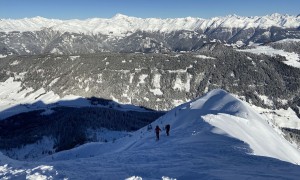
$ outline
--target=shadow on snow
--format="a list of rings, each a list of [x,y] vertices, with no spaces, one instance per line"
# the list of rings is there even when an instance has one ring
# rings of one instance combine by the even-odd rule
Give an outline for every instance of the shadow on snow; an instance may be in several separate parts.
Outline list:
[[[104,128],[113,131],[127,131],[129,132],[137,130],[152,122],[165,113],[139,106],[120,104],[111,100],[94,97],[90,98],[81,98],[73,100],[68,100],[60,101],[50,104],[46,104],[42,101],[38,101],[32,104],[21,104],[10,108],[0,112],[0,116],[3,120],[0,120],[0,149],[9,150],[13,148],[19,148],[29,144],[36,143],[44,137],[48,137],[54,140],[55,144],[53,148],[56,152],[73,148],[78,145],[93,141],[87,135],[87,130],[92,129],[96,131]]]

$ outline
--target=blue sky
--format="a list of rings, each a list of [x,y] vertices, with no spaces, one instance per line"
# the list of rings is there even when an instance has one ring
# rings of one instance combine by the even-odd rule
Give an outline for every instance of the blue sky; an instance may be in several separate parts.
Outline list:
[[[277,12],[280,13],[294,15],[300,14],[300,0],[211,0],[213,1],[207,0],[0,0],[0,18],[11,18],[16,19],[20,18],[40,16],[48,18],[63,19],[84,19],[96,17],[109,18],[113,16],[117,13],[144,18],[152,17],[161,18],[165,18],[188,17],[188,16],[197,17],[208,18],[216,16],[225,16],[231,14],[235,14],[243,16],[260,16]]]

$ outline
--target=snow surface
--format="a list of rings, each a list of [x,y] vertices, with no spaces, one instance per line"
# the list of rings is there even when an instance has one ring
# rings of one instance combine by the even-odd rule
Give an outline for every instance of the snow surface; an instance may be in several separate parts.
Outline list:
[[[55,140],[51,138],[45,137],[42,138],[42,139],[37,142],[33,144],[28,144],[24,146],[21,148],[13,148],[9,150],[3,150],[3,154],[7,155],[15,159],[22,160],[26,161],[39,159],[39,158],[47,156],[50,151],[51,154],[55,152],[55,148],[54,150],[53,148],[55,144]]]
[[[248,52],[256,54],[263,54],[267,55],[272,56],[278,55],[283,56],[285,57],[287,61],[283,61],[283,63],[284,63],[291,66],[298,68],[300,68],[300,59],[299,54],[292,52],[287,52],[283,50],[281,50],[275,49],[269,46],[256,46],[255,48],[249,49],[237,49],[237,51]]]
[[[267,120],[268,120],[277,127],[282,128],[287,128],[296,129],[300,130],[300,120],[296,114],[291,108],[285,109],[279,109],[275,110],[267,109],[251,105],[251,107],[261,114]]]
[[[216,59],[216,58],[203,55],[195,55],[195,57],[203,59]]]
[[[4,58],[8,56],[6,55],[4,55],[0,54],[0,58]]]
[[[180,105],[152,123],[152,127],[158,125],[163,129],[163,125],[170,124],[172,129],[169,137],[162,131],[160,141],[155,141],[155,135],[153,130],[149,130],[145,127],[128,136],[114,142],[104,143],[88,143],[74,149],[57,153],[35,162],[28,163],[12,160],[0,154],[0,178],[21,178],[30,175],[34,175],[57,179],[67,178],[72,179],[298,179],[300,174],[300,167],[294,164],[300,163],[300,152],[272,128],[270,124],[246,103],[234,97],[230,94],[222,90],[213,90],[204,96],[193,101]]]
[[[19,113],[24,112],[40,109],[47,109],[49,104],[53,104],[67,106],[73,106],[78,107],[87,106],[91,104],[86,100],[78,96],[68,95],[62,98],[58,95],[51,91],[47,92],[42,88],[35,91],[31,88],[23,89],[20,81],[15,81],[13,77],[9,77],[5,82],[0,82],[0,120]]]
[[[281,40],[274,42],[276,43],[280,43],[293,42],[300,42],[300,39],[292,39],[288,38],[286,39]]]
[[[300,17],[279,14],[275,13],[275,14],[265,16],[243,17],[234,15],[230,15],[225,17],[215,17],[210,19],[196,18],[189,17],[185,18],[166,19],[148,18],[144,19],[140,18],[125,16],[127,15],[117,14],[113,17],[109,19],[98,18],[94,18],[83,20],[74,19],[70,20],[66,20],[48,19],[41,17],[18,19],[1,19],[0,24],[0,32],[25,31],[37,31],[48,28],[54,30],[62,32],[68,32],[92,34],[100,33],[112,36],[126,36],[138,30],[152,32],[152,31],[169,32],[180,30],[189,30],[193,31],[198,30],[205,30],[209,28],[223,27],[231,29],[234,28],[241,28],[245,29],[254,28],[262,28],[266,29],[274,26],[284,28],[297,28],[300,24]]]
[[[172,88],[175,90],[182,91],[190,92],[190,85],[192,77],[192,75],[188,73],[184,74],[178,74],[176,77],[176,79]],[[186,81],[184,81],[186,82],[182,81],[182,77],[184,77],[185,76]]]
[[[163,93],[160,88],[161,88],[160,83],[161,78],[161,74],[155,74],[153,80],[152,79],[152,84],[155,89],[150,89],[150,93],[151,92],[155,95],[163,95]]]

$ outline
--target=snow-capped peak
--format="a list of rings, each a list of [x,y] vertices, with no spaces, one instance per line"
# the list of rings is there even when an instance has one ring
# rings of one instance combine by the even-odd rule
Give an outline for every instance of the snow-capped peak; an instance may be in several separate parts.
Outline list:
[[[225,17],[230,18],[241,18],[243,17],[236,15],[238,14],[231,14]]]
[[[228,28],[268,28],[274,26],[282,28],[296,28],[300,26],[300,18],[295,16],[283,15],[276,13],[275,14],[259,17],[260,16],[248,17],[244,17],[235,15],[231,15],[224,17],[216,17],[208,19],[196,18],[191,17],[170,19],[148,18],[145,19],[127,16],[122,14],[117,14],[109,19],[97,18],[82,20],[66,20],[48,19],[41,17],[18,19],[15,20],[11,19],[3,19],[0,22],[0,32],[23,31],[38,31],[44,28],[51,28],[58,31],[65,32],[87,33],[88,34],[92,33],[95,34],[99,33],[104,34],[112,34],[116,36],[121,36],[130,31],[133,32],[139,30],[152,32],[153,31],[170,32],[178,30],[192,30],[190,31],[205,30],[208,28],[215,28],[219,27]]]
[[[119,13],[118,13],[111,18],[113,19],[125,19],[129,17],[129,16]]]
[[[26,19],[30,19],[38,21],[44,21],[49,19],[39,16],[35,16],[37,17],[29,18],[24,18]]]

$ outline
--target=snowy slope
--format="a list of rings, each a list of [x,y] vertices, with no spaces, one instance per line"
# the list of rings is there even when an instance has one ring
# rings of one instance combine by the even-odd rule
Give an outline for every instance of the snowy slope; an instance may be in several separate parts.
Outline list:
[[[300,58],[299,54],[298,54],[294,52],[287,52],[283,50],[275,49],[269,46],[255,46],[254,48],[248,49],[236,49],[239,51],[244,52],[248,52],[256,54],[263,54],[271,56],[275,56],[278,55],[282,56],[286,58],[286,59],[287,60],[282,62],[288,65],[291,66],[298,68],[300,68]],[[292,40],[282,40],[279,42],[290,41]],[[294,39],[293,41],[297,42],[300,40],[298,39]]]
[[[300,151],[293,146],[287,141],[279,134],[274,129],[270,124],[246,103],[243,102],[236,99],[232,96],[223,91],[216,90],[211,92],[206,95],[208,99],[203,98],[202,102],[198,100],[191,104],[191,109],[199,109],[203,110],[212,111],[209,115],[202,116],[205,121],[218,128],[225,132],[231,136],[241,140],[247,143],[253,151],[253,154],[262,156],[266,156],[275,158],[293,163],[298,164],[300,163]],[[216,102],[212,101],[216,99]],[[217,113],[213,112],[217,110]],[[211,102],[213,103],[206,103]]]
[[[9,77],[5,82],[0,82],[0,120],[19,113],[24,112],[40,109],[47,109],[52,107],[47,105],[57,103],[56,105],[70,106],[74,106],[78,107],[83,106],[89,106],[90,104],[88,101],[83,99],[78,96],[70,95],[64,96],[66,97],[61,97],[52,91],[48,92],[43,88],[36,90],[35,92],[33,88],[22,88],[21,81],[15,81],[13,77]]]
[[[169,32],[179,30],[189,30],[193,31],[198,30],[205,30],[209,28],[215,28],[219,27],[230,28],[240,28],[244,29],[255,28],[261,28],[266,29],[274,26],[284,28],[296,28],[300,26],[300,17],[279,14],[275,13],[275,14],[259,17],[260,16],[250,17],[244,17],[233,15],[222,17],[216,17],[209,19],[195,18],[189,17],[185,18],[165,19],[149,18],[145,19],[133,17],[129,17],[125,15],[118,14],[111,18],[110,19],[94,18],[83,20],[74,19],[72,20],[62,20],[48,19],[40,17],[20,19],[1,19],[0,24],[0,32],[23,31],[38,31],[47,28],[63,32],[70,32],[92,34],[96,34],[98,33],[116,36],[123,36],[131,32],[139,30],[153,32],[151,31]]]
[[[5,82],[0,82],[0,120],[4,119],[11,116],[24,112],[32,111],[37,110],[46,110],[41,114],[46,115],[54,111],[50,109],[57,106],[76,107],[88,107],[90,106],[95,107],[95,105],[92,105],[89,100],[83,97],[71,94],[61,97],[57,94],[52,91],[47,91],[43,88],[35,90],[30,87],[22,88],[22,82],[14,79],[23,78],[22,76],[27,72],[23,72],[13,78],[13,77],[8,78]],[[148,111],[143,108],[136,106],[128,104],[118,104],[118,106],[113,108],[123,111]],[[100,104],[99,103],[98,107],[106,107]],[[111,102],[115,103],[116,106],[116,102]]]
[[[300,167],[295,164],[300,162],[300,152],[290,144],[279,134],[258,114],[247,104],[235,98],[223,90],[213,90],[203,97],[177,107],[153,123],[154,128],[157,124],[161,127],[168,123],[171,125],[171,134],[168,138],[162,131],[160,141],[155,141],[153,130],[148,131],[147,127],[143,128],[129,136],[112,143],[90,143],[71,150],[58,153],[37,162],[27,163],[25,167],[23,162],[13,161],[3,157],[0,163],[0,177],[24,177],[26,173],[38,167],[47,167],[48,171],[37,170],[36,173],[49,177],[55,173],[54,179],[65,177],[72,179],[124,179],[128,178],[159,179],[175,178],[180,179],[276,179],[297,179],[300,174]],[[274,157],[269,158],[261,156]]]

